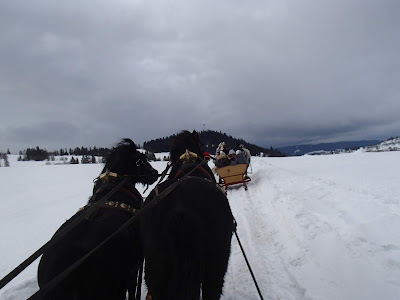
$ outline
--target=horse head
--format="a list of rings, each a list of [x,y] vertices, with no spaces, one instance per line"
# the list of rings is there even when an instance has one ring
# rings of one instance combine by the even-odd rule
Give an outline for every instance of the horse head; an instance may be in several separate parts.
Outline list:
[[[172,162],[177,162],[182,154],[183,154],[188,150],[191,152],[196,153],[199,157],[203,158],[203,146],[200,140],[198,133],[195,131],[191,132],[184,130],[174,137],[172,142],[172,146],[170,152],[170,157]]]
[[[169,177],[173,178],[177,177],[177,174],[184,174],[196,167],[204,158],[203,154],[204,150],[203,144],[201,143],[199,135],[196,131],[191,132],[184,130],[174,137],[172,142],[172,146],[170,152],[170,158],[173,164],[173,166]],[[202,177],[215,181],[215,179],[210,169],[207,164],[206,164],[193,174]]]
[[[158,176],[158,172],[151,165],[148,161],[146,155],[138,151],[136,146],[134,142],[130,139],[125,138],[113,148],[108,156],[102,173],[107,171],[115,173],[119,175],[125,175],[130,177],[132,183],[152,184],[157,180]]]

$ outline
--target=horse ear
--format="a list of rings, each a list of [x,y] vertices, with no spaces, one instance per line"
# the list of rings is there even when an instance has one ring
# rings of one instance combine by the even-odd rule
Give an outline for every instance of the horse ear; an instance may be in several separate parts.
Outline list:
[[[192,135],[197,138],[199,137],[198,132],[195,130],[193,130]]]

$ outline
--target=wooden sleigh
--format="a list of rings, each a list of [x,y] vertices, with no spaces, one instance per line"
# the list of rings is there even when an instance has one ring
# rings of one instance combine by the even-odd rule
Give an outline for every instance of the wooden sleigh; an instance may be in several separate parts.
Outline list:
[[[228,186],[238,184],[243,184],[243,185],[246,191],[247,189],[247,182],[251,181],[251,179],[247,176],[245,176],[246,171],[248,166],[247,164],[239,164],[235,165],[231,165],[224,167],[216,169],[216,172],[220,178],[220,182],[219,185],[225,189],[226,191]]]

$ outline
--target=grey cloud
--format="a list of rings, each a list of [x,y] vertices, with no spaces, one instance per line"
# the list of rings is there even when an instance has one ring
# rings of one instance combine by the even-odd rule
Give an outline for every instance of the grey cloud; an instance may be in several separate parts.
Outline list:
[[[63,147],[66,140],[71,141],[75,141],[74,136],[80,129],[68,123],[60,122],[44,122],[31,127],[29,126],[23,127],[12,127],[6,128],[3,133],[4,138],[22,146],[21,141],[23,141],[23,144],[28,145],[27,147],[34,147],[39,145],[38,142],[43,143],[42,147],[46,146],[55,147],[59,146]]]
[[[1,145],[17,144],[22,145],[34,139],[39,144],[52,142],[68,144],[109,145],[124,136],[132,137],[137,143],[171,134],[183,129],[202,129],[205,122],[207,128],[223,131],[265,146],[355,138],[384,138],[400,130],[396,113],[400,110],[399,71],[400,34],[399,5],[396,1],[293,1],[151,1],[70,1],[66,2],[5,0],[0,3],[0,98],[5,108],[0,111],[0,127],[14,134],[2,134]],[[73,136],[63,134],[52,137],[55,131],[44,129],[45,123],[59,124],[53,128],[77,131]]]

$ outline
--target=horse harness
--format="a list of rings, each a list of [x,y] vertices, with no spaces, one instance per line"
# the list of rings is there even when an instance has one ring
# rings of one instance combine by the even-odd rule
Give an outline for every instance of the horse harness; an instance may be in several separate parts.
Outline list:
[[[135,214],[128,221],[96,247],[61,273],[54,278],[43,288],[38,291],[28,299],[41,299],[42,293],[51,289],[57,284],[66,278],[72,272],[95,252],[108,242],[119,233],[135,222],[146,210],[151,208],[163,199],[169,194],[184,180],[188,178],[196,169],[201,168],[206,172],[202,165],[206,163],[206,160],[199,158],[200,162],[196,167],[176,180],[173,184],[160,193],[158,193],[158,183],[156,186],[156,194],[151,203],[140,210],[134,209],[124,203],[116,201],[107,201],[112,195],[119,191],[126,192],[123,186],[128,180],[128,176],[121,176],[124,178],[96,203],[94,203],[86,210],[84,206],[81,210],[85,210],[82,215],[73,221],[68,227],[61,231],[55,239],[49,241],[40,248],[12,271],[0,280],[0,289],[8,283],[34,261],[49,247],[55,244],[56,240],[60,240],[64,235],[81,221],[90,217],[100,206],[99,205],[109,208],[117,208]],[[233,232],[235,233],[258,292],[261,299],[263,299],[262,295],[241,244],[236,229],[236,221],[234,218],[233,225]],[[106,171],[106,173],[100,174],[99,179],[108,181],[111,178],[118,179],[120,177],[118,174]],[[188,156],[193,158],[198,155],[188,151],[180,157],[183,159]],[[171,165],[169,165],[163,173],[161,180],[165,175]],[[136,189],[135,190],[139,195],[139,199],[143,199]],[[140,289],[138,294],[140,298]]]
[[[184,165],[190,163],[196,163],[196,164],[202,161],[203,159],[198,156],[198,154],[191,152],[187,149],[185,153],[180,156],[179,161],[181,161],[183,166]],[[201,166],[197,166],[197,170],[198,169],[205,174],[207,178],[205,179],[209,179],[212,183],[213,182],[215,181],[215,177],[213,181],[213,179],[209,173],[210,172],[207,172],[205,168],[200,165]],[[183,171],[182,169],[183,168],[179,169],[177,173],[175,174],[174,179],[176,179],[181,175]]]
[[[64,279],[95,252],[109,241],[120,232],[126,229],[136,221],[137,221],[139,217],[158,203],[174,190],[179,184],[189,177],[197,169],[202,167],[202,165],[206,163],[206,160],[199,158],[200,162],[190,171],[179,178],[171,185],[160,193],[159,193],[156,185],[156,194],[150,203],[140,210],[129,208],[129,206],[125,207],[126,204],[118,201],[108,201],[110,197],[123,188],[123,185],[129,180],[129,176],[121,175],[107,171],[100,175],[98,179],[107,181],[112,180],[118,181],[122,176],[122,180],[115,186],[104,196],[97,203],[91,203],[81,208],[82,214],[72,221],[67,227],[62,230],[51,240],[45,244],[8,274],[0,280],[0,289],[8,283],[40,256],[46,249],[53,245],[80,222],[88,219],[103,205],[108,208],[117,208],[134,214],[128,221],[96,247],[68,268],[62,273],[53,278],[46,286],[38,291],[28,299],[40,299],[42,293],[51,289]],[[187,150],[184,156],[189,155],[189,158],[195,156]],[[165,175],[171,164],[165,171]]]
[[[79,209],[78,212],[86,209],[94,205],[98,208],[108,208],[106,209],[114,208],[128,213],[134,216],[140,209],[135,208],[131,205],[120,201],[103,201],[93,202],[94,199],[102,192],[108,190],[112,190],[116,183],[122,176],[108,170],[107,171],[103,173],[95,180],[101,180],[105,185],[96,190],[94,194],[89,201],[93,201],[92,202]],[[115,192],[121,192],[136,201],[143,203],[143,198],[134,186],[130,184],[131,186],[131,191],[122,186]]]
[[[179,160],[183,162],[183,165],[190,162],[195,163],[200,160],[200,164],[195,167],[195,168],[185,175],[185,178],[190,178],[190,174],[196,169],[200,169],[204,173],[205,173],[212,183],[213,181],[209,173],[201,166],[204,162],[204,160],[199,158],[197,154],[186,150],[186,152],[180,156]],[[239,244],[241,250],[247,265],[260,298],[262,300],[264,299],[254,274],[242,245],[237,232],[237,224],[236,219],[232,216],[233,218],[232,231],[235,235]],[[224,191],[222,187],[217,184],[216,185],[226,196],[226,191]],[[180,169],[175,176],[174,179],[176,179],[181,172],[182,174],[182,169]]]

